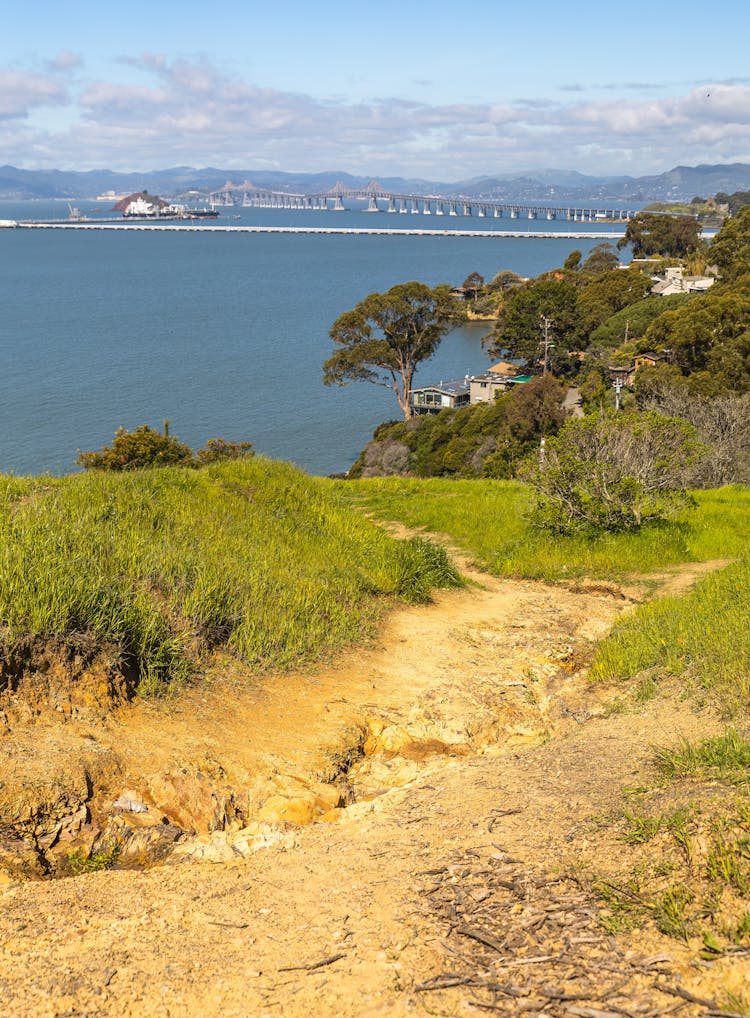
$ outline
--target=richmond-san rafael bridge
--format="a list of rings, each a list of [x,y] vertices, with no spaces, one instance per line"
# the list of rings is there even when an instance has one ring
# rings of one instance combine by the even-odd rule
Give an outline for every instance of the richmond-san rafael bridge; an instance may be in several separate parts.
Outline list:
[[[248,182],[237,185],[229,183],[210,194],[211,206],[236,206],[277,209],[347,211],[346,201],[367,202],[366,208],[359,211],[442,216],[466,216],[491,218],[565,220],[575,222],[626,222],[636,214],[635,210],[591,207],[559,206],[501,202],[478,198],[389,192],[374,181],[363,188],[353,189],[338,184],[325,193],[295,194],[256,187]]]

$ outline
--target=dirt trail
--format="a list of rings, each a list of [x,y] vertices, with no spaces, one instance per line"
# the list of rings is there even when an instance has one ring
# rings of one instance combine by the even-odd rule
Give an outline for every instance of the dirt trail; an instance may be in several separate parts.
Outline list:
[[[3,739],[0,804],[18,817],[33,799],[79,806],[80,821],[50,835],[49,852],[68,852],[104,816],[149,839],[176,830],[165,864],[145,871],[111,870],[70,879],[7,883],[0,898],[0,1001],[11,1018],[89,1016],[338,1016],[505,1013],[605,1015],[666,1012],[679,1003],[681,1016],[708,1013],[683,992],[712,1001],[720,989],[743,977],[742,962],[706,974],[690,968],[687,952],[656,934],[635,944],[607,937],[596,921],[597,903],[574,874],[598,859],[615,860],[622,847],[591,823],[622,803],[623,789],[651,781],[650,746],[711,729],[712,718],[666,700],[641,713],[609,714],[612,692],[590,690],[581,676],[588,651],[630,601],[616,590],[578,590],[482,577],[482,587],[441,593],[431,606],[396,611],[374,644],[315,672],[249,682],[231,662],[217,662],[206,684],[169,703],[132,705],[111,718],[11,724]]]

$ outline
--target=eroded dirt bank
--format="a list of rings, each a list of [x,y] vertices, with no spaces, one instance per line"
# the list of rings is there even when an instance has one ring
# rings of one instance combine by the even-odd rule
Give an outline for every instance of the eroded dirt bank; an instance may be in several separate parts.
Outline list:
[[[711,717],[666,700],[641,713],[610,714],[612,691],[590,692],[579,672],[588,648],[630,602],[612,589],[570,590],[484,579],[485,587],[441,594],[434,605],[395,613],[375,647],[352,654],[315,674],[272,678],[249,689],[245,677],[219,661],[207,684],[169,704],[134,704],[104,719],[72,712],[64,723],[6,712],[1,778],[2,814],[12,822],[17,844],[5,846],[6,881],[0,900],[0,986],[7,1015],[205,1016],[529,1013],[585,1015],[707,1013],[717,994],[745,979],[744,959],[695,970],[685,949],[655,933],[636,942],[607,936],[596,919],[598,904],[582,875],[593,865],[609,870],[628,863],[619,844],[596,819],[621,805],[625,789],[652,781],[651,746],[711,729]],[[164,854],[164,864],[146,871],[108,870],[70,879],[23,881],[18,877],[52,871],[105,835],[119,834],[130,863]]]

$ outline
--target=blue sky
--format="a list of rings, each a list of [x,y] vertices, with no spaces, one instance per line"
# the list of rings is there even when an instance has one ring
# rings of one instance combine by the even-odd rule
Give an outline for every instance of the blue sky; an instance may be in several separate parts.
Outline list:
[[[129,0],[127,5],[43,0],[18,6],[4,16],[0,42],[0,162],[31,168],[143,170],[177,165],[401,175],[448,181],[552,167],[599,174],[656,174],[680,164],[750,161],[750,14],[729,3],[662,5],[635,0],[628,3],[463,3],[383,0],[377,4],[228,1],[220,3]]]

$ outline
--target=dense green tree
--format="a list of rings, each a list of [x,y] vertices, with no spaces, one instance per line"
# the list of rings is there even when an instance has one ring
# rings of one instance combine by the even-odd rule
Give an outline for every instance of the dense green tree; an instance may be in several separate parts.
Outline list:
[[[587,275],[597,275],[617,268],[619,261],[617,254],[610,243],[604,242],[594,246],[581,266],[581,273]]]
[[[627,340],[638,339],[644,335],[652,322],[667,311],[677,309],[698,296],[693,294],[676,294],[665,297],[649,296],[626,306],[601,323],[589,336],[590,345],[609,348],[618,346]]]
[[[486,285],[486,289],[492,292],[498,291],[503,292],[514,289],[524,284],[525,280],[518,274],[509,270],[501,270]]]
[[[728,206],[730,215],[734,216],[745,206],[750,205],[750,191],[737,191],[731,194],[719,192],[714,196],[717,203]]]
[[[540,278],[510,292],[500,310],[495,328],[489,338],[489,351],[491,356],[501,355],[506,351],[533,364],[539,359],[543,341],[544,319],[547,319],[549,335],[554,343],[566,345],[570,337],[574,336],[577,322],[576,311],[577,288],[565,280],[548,276]]]
[[[662,215],[655,213],[641,212],[628,221],[625,234],[618,242],[617,246],[619,250],[629,245],[632,246],[634,256],[638,258],[654,255],[683,257],[698,247],[700,236],[700,224],[691,216],[680,216]]]
[[[577,330],[580,345],[586,346],[592,332],[619,311],[641,301],[653,285],[650,279],[634,269],[612,269],[599,275],[581,289],[578,294],[576,307],[578,319]]]
[[[745,274],[750,273],[750,204],[740,209],[737,215],[727,220],[711,243],[708,250],[708,260],[718,265],[722,279],[732,281]]]
[[[674,363],[686,374],[704,371],[714,372],[724,388],[733,391],[745,391],[750,384],[750,365],[747,361],[747,336],[750,319],[750,295],[729,293],[717,297],[707,294],[674,311],[668,311],[653,321],[644,337],[644,343],[655,349],[669,349]]]
[[[582,260],[582,252],[576,248],[568,255],[563,264],[563,269],[566,271],[576,271],[580,268]]]
[[[467,276],[462,285],[465,297],[470,297],[476,300],[478,294],[484,286],[484,278],[480,273],[473,271]]]
[[[457,315],[456,304],[447,286],[443,285],[432,289],[420,282],[407,282],[393,287],[385,293],[372,293],[351,310],[344,313],[335,321],[329,335],[340,348],[323,364],[323,379],[325,384],[345,385],[355,381],[367,381],[393,391],[406,420],[412,416],[409,395],[416,366],[433,356],[441,340],[453,325]]]

